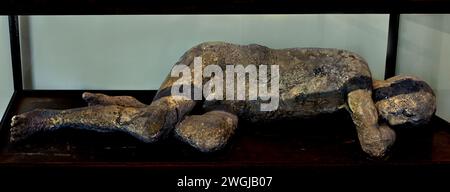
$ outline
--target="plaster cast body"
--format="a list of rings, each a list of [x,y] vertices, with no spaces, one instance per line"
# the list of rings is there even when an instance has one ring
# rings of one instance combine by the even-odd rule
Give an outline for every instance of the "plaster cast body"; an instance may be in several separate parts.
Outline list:
[[[184,64],[192,68],[194,57],[202,57],[203,66],[215,64],[223,68],[227,65],[280,65],[280,102],[277,110],[265,112],[260,110],[260,100],[252,101],[203,101],[187,100],[171,94],[170,89],[177,78],[170,76],[163,82],[151,105],[146,105],[129,96],[109,96],[101,94],[84,93],[83,98],[89,103],[89,107],[63,110],[36,110],[13,117],[11,125],[11,141],[21,140],[39,131],[48,131],[68,127],[102,132],[113,131],[121,131],[126,132],[145,142],[154,142],[173,131],[177,137],[201,151],[215,151],[224,146],[237,128],[238,120],[261,121],[302,118],[333,112],[343,108],[348,110],[355,124],[362,150],[374,157],[382,157],[395,141],[395,133],[388,125],[407,123],[416,124],[428,121],[435,111],[435,97],[430,87],[424,82],[414,77],[406,76],[399,76],[383,81],[372,81],[370,70],[363,58],[352,52],[336,49],[310,48],[272,49],[258,45],[238,45],[220,42],[208,42],[196,46],[187,51],[175,65]],[[189,115],[195,105],[201,105],[207,113],[200,115]]]

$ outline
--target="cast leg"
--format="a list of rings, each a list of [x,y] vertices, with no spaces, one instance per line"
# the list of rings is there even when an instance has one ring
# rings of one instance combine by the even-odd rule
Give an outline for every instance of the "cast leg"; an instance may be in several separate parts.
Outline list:
[[[184,115],[192,109],[195,103],[182,100],[178,100],[171,97],[164,97],[143,108],[126,107],[114,105],[103,106],[101,105],[64,110],[54,110],[42,109],[36,110],[12,117],[11,130],[11,135],[10,139],[12,142],[24,139],[38,132],[45,131],[50,131],[58,129],[67,128],[83,129],[101,132],[121,131],[129,134],[145,142],[152,142],[158,139],[162,136],[166,135]]]
[[[198,115],[188,116],[182,121],[176,125],[175,131],[177,136],[195,148],[203,152],[208,152],[217,150],[225,146],[229,139],[233,134],[237,127],[238,119],[236,115],[227,112],[221,111],[212,111],[206,113],[202,115]]]
[[[350,92],[348,95],[348,103],[353,120],[356,126],[358,136],[362,149],[367,153],[372,156],[376,157],[380,157],[384,156],[389,147],[394,143],[395,139],[395,132],[390,128],[386,125],[378,125],[378,114],[372,99],[371,91],[362,89],[361,89]]]

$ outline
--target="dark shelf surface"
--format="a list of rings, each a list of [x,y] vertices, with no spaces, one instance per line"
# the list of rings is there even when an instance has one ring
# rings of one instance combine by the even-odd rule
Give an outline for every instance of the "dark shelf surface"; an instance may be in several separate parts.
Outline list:
[[[0,14],[46,14],[50,15],[59,14],[67,15],[74,14],[242,14],[265,13],[371,13],[389,13],[393,12],[408,13],[450,13],[450,0],[216,0],[212,1],[204,0],[193,0],[189,1],[173,0],[153,0],[149,1],[139,0],[7,0],[0,3]]]
[[[352,122],[348,114],[344,111],[307,120],[294,120],[260,124],[253,124],[240,122],[240,127],[230,143],[225,149],[214,153],[201,153],[175,139],[169,139],[153,144],[143,144],[125,134],[102,134],[88,131],[70,130],[63,130],[37,135],[23,142],[13,145],[8,143],[10,116],[37,108],[43,108],[62,109],[87,106],[80,97],[82,91],[25,91],[21,93],[17,93],[0,131],[1,147],[0,166],[7,167],[67,166],[72,167],[132,167],[165,168],[219,167],[223,168],[254,167],[349,167],[372,166],[387,166],[450,165],[450,127],[448,122],[436,117],[427,125],[413,128],[397,128],[398,140],[386,160],[371,160],[360,149]],[[156,91],[99,91],[107,94],[116,95],[132,95],[144,102],[149,103]]]

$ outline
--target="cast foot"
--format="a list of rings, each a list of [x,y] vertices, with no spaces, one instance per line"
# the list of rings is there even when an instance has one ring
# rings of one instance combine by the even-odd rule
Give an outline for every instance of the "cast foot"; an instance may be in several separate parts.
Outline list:
[[[14,143],[25,139],[37,132],[42,130],[45,128],[52,128],[51,123],[52,124],[47,117],[46,113],[47,114],[51,113],[50,111],[46,111],[37,109],[39,110],[34,110],[29,112],[14,116],[11,120],[10,139],[11,142]]]

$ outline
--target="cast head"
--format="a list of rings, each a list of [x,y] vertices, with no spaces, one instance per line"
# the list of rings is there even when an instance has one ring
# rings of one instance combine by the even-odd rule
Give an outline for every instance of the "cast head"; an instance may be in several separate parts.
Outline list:
[[[373,83],[373,98],[380,117],[391,125],[393,126],[406,124],[417,125],[423,124],[428,122],[434,114],[436,110],[436,98],[434,93],[430,86],[425,82],[417,77],[404,75],[398,75],[383,81],[375,80]]]

